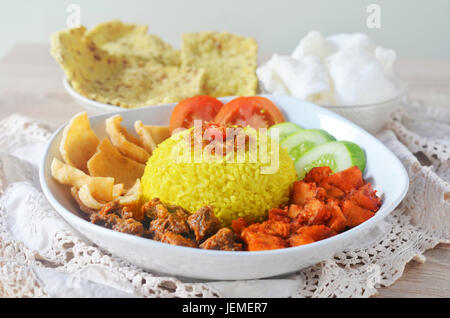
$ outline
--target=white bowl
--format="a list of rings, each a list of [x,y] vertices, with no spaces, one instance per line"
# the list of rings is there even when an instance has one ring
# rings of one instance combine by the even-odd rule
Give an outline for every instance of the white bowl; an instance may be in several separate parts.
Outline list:
[[[380,131],[388,120],[389,117],[394,110],[403,106],[403,99],[405,98],[407,91],[407,84],[399,83],[398,95],[388,100],[371,104],[359,105],[337,106],[321,105],[324,107],[350,120],[371,133],[374,134]]]
[[[360,247],[364,238],[374,231],[385,217],[398,205],[407,192],[409,182],[407,173],[397,157],[375,138],[351,122],[318,106],[286,96],[263,95],[273,101],[283,112],[288,120],[307,128],[323,128],[340,140],[347,140],[357,143],[365,150],[367,157],[367,165],[364,175],[383,196],[383,204],[375,216],[358,226],[333,237],[307,245],[283,249],[253,252],[236,252],[205,250],[171,245],[139,237],[121,233],[90,223],[79,216],[80,212],[67,187],[60,184],[51,177],[50,167],[53,157],[61,158],[58,148],[62,135],[62,126],[51,138],[40,167],[40,180],[43,191],[51,204],[67,222],[86,237],[102,248],[133,263],[144,268],[174,275],[205,279],[226,280],[263,278],[293,272],[329,258],[340,251]],[[121,113],[123,117],[123,125],[133,132],[134,120],[141,120],[147,124],[168,124],[170,116],[175,104],[128,110]],[[90,117],[91,125],[100,138],[105,137],[104,120],[114,113],[109,113]],[[229,97],[220,100],[228,101]]]
[[[84,108],[91,113],[96,114],[106,113],[111,112],[115,112],[124,111],[128,109],[117,106],[103,103],[95,101],[84,96],[79,93],[72,88],[70,84],[64,76],[63,78],[63,85],[67,92],[72,97],[75,102]]]

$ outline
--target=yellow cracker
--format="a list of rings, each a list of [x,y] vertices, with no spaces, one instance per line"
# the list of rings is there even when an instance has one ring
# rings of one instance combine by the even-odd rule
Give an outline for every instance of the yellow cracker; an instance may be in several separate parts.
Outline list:
[[[94,196],[91,189],[90,184],[86,184],[81,187],[78,191],[78,197],[83,204],[85,206],[91,209],[98,210],[102,209],[104,207],[105,203],[97,200]]]
[[[152,153],[161,142],[170,137],[170,132],[168,126],[157,126],[143,125],[141,120],[135,122],[134,126],[137,133],[140,137],[141,143],[143,147],[148,153]]]
[[[180,52],[162,40],[157,35],[148,34],[148,25],[127,24],[118,20],[114,20],[99,24],[86,33],[86,38],[92,41],[98,47],[106,51],[112,55],[123,56],[133,56],[146,59],[151,59],[161,64],[180,66]]]
[[[93,189],[93,195],[97,198],[101,200],[107,201],[113,199],[114,179],[109,176],[104,176],[92,177],[86,174],[82,171],[67,164],[65,164],[58,159],[54,158],[51,165],[51,175],[59,182],[63,184],[72,186],[78,189],[85,185],[91,184]]]
[[[87,214],[90,215],[97,212],[99,211],[95,209],[93,209],[85,205],[81,200],[79,196],[79,189],[78,189],[75,187],[71,187],[70,191],[73,198],[74,198],[78,205],[81,210]]]
[[[124,191],[124,185],[122,184],[115,184],[113,188],[112,195],[114,200],[115,199],[121,196]]]
[[[65,162],[77,168],[86,172],[87,168],[86,163],[96,151],[99,140],[91,128],[86,111],[78,114],[73,117],[63,131],[62,139],[60,145],[60,152]]]
[[[111,55],[106,51],[97,47],[95,43],[85,37],[86,29],[81,27],[56,33],[52,36],[51,47],[51,53],[63,69],[72,87],[81,94],[93,100],[118,106],[129,108],[175,102],[201,93],[204,79],[204,71],[188,68],[180,68],[176,66],[167,66],[150,61],[145,61],[132,57]]]
[[[257,46],[256,41],[252,38],[247,38],[226,32],[200,32],[198,33],[189,33],[183,34],[183,38],[181,54],[182,66],[200,69],[205,69],[205,73],[206,77],[205,82],[204,93],[208,95],[216,97],[238,95],[253,95],[257,93],[257,79],[256,75],[257,59]]]
[[[91,176],[100,177],[113,177],[116,183],[122,183],[127,190],[135,184],[137,178],[141,178],[144,171],[145,165],[130,159],[122,155],[111,143],[108,138],[104,138],[100,143],[94,156],[88,161],[87,166]]]
[[[141,163],[146,163],[150,155],[145,149],[141,147],[141,143],[139,139],[130,134],[126,129],[126,128],[121,125],[122,119],[122,115],[115,115],[105,120],[106,131],[110,138],[112,143],[121,153],[129,158]]]
[[[134,205],[139,204],[142,193],[141,184],[140,179],[137,179],[134,185],[129,189],[127,193],[122,196],[121,196],[116,200],[122,205]]]

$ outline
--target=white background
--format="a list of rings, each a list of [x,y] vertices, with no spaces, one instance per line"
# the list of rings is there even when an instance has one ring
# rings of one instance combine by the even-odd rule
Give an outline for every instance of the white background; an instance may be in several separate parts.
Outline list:
[[[117,18],[127,22],[148,24],[151,32],[156,34],[176,47],[180,46],[181,32],[208,30],[228,31],[257,38],[261,53],[290,53],[301,38],[311,29],[321,30],[325,35],[344,32],[366,32],[381,46],[397,49],[399,57],[414,58],[450,59],[450,0],[386,0],[382,1],[358,0],[310,0],[306,1],[286,0],[149,0],[145,1],[133,0],[116,1],[108,0],[74,0],[70,1],[52,0],[16,0],[6,1],[2,0],[0,11],[0,57],[17,42],[48,43],[50,34],[66,27],[67,16],[66,9],[69,4],[76,3],[81,6],[81,23],[89,27],[104,21]],[[366,25],[367,13],[367,6],[373,3],[379,4],[381,8],[381,29],[368,29]]]

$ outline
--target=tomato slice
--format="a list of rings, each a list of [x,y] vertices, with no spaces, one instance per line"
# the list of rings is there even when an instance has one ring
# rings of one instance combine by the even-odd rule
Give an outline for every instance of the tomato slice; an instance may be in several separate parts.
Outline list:
[[[253,96],[249,97],[240,97],[236,98],[224,105],[214,119],[215,122],[217,122],[228,125],[250,126],[254,128],[267,128],[275,124],[280,123],[285,121],[284,116],[274,103],[265,97],[257,96]]]
[[[178,128],[189,128],[193,126],[195,120],[212,121],[223,105],[223,103],[214,97],[201,95],[202,96],[197,96],[186,99],[179,102],[174,109],[171,116],[169,128],[171,133]]]

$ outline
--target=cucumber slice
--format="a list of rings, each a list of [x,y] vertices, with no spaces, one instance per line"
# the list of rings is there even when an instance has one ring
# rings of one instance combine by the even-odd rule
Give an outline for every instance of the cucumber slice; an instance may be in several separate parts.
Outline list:
[[[290,135],[281,141],[280,146],[283,148],[287,149],[290,156],[294,161],[300,157],[305,153],[315,147],[321,144],[336,140],[334,137],[325,131],[320,129],[305,129],[296,132]]]
[[[286,138],[289,135],[297,131],[302,130],[302,127],[298,125],[291,122],[285,122],[277,124],[276,124],[272,126],[268,129],[268,133],[271,138],[272,134],[272,133],[274,129],[278,129],[279,131],[279,140],[280,142]]]
[[[333,172],[341,171],[356,165],[364,172],[366,161],[365,153],[359,146],[351,142],[345,141],[333,141],[318,146],[307,152],[295,161],[295,165],[298,176],[300,180],[304,178],[305,174],[313,167],[325,166],[329,166]]]

